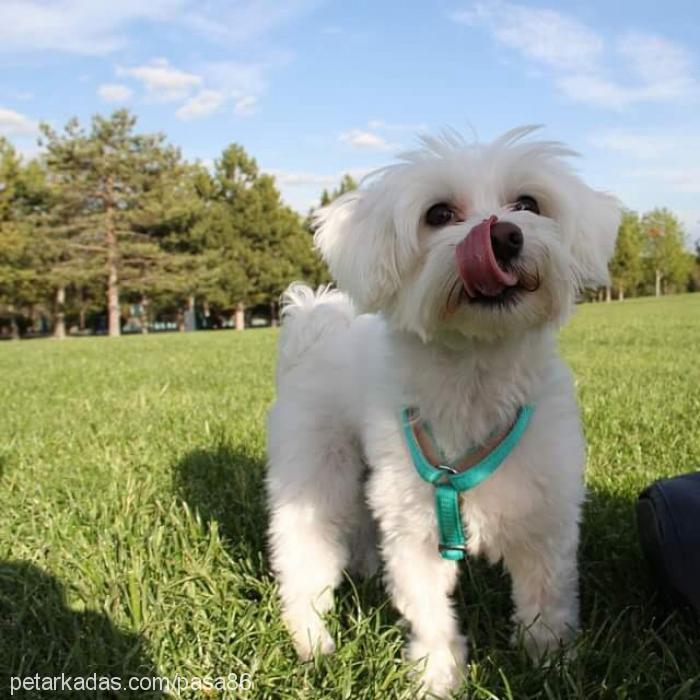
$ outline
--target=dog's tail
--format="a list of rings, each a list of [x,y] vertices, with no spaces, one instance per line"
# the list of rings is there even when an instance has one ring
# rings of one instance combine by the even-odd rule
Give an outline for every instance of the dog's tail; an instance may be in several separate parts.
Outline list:
[[[329,285],[320,286],[316,292],[303,283],[295,282],[290,285],[282,296],[282,328],[279,345],[277,372],[278,376],[287,372],[318,346],[325,337],[341,332],[349,327],[356,315],[352,302],[346,295],[334,289]]]

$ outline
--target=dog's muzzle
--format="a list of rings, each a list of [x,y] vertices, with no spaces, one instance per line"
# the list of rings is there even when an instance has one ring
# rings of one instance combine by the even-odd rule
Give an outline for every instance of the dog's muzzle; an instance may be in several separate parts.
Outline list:
[[[479,296],[496,297],[507,289],[518,285],[518,277],[502,267],[518,257],[523,247],[523,237],[521,229],[515,224],[508,222],[499,222],[497,216],[491,216],[472,228],[466,237],[457,245],[455,252],[458,269],[467,295],[471,298]]]

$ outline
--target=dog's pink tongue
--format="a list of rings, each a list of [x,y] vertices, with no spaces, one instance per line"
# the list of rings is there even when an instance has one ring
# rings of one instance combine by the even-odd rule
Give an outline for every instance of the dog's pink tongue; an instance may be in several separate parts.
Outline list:
[[[465,238],[456,248],[456,258],[459,272],[466,292],[472,298],[480,294],[486,296],[498,296],[505,288],[515,286],[518,280],[516,276],[503,270],[497,263],[493,250],[491,240],[491,227],[497,220],[497,216],[492,216],[474,227]]]

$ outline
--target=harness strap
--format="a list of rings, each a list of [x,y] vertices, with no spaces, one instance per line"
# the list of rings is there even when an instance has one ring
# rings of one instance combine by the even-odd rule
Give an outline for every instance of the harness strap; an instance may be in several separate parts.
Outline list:
[[[475,464],[460,473],[454,466],[443,464],[435,466],[428,461],[418,443],[413,426],[413,411],[406,407],[402,412],[402,424],[405,438],[416,471],[423,480],[435,486],[435,504],[439,537],[439,550],[442,557],[454,561],[463,559],[467,552],[459,500],[460,493],[474,488],[495,472],[518,444],[528,425],[534,409],[534,405],[524,405],[520,409],[512,426],[495,448]],[[426,429],[427,433],[432,436],[430,430]]]

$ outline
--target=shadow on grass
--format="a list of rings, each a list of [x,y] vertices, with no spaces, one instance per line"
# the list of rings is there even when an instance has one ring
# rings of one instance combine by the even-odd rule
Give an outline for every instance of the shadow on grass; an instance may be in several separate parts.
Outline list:
[[[235,450],[225,444],[210,449],[198,449],[187,454],[173,467],[173,480],[175,490],[192,511],[198,513],[208,527],[215,521],[221,534],[225,537],[236,555],[249,556],[256,560],[258,553],[265,555],[265,537],[267,522],[264,487],[265,461],[246,452]]]
[[[10,678],[34,676],[70,677],[72,686],[64,686],[59,678],[54,689],[24,690],[14,694],[24,698],[164,698],[163,693],[125,690],[129,678],[152,677],[159,675],[145,651],[141,638],[137,635],[117,629],[105,615],[94,612],[76,612],[67,607],[63,587],[54,577],[31,564],[19,561],[0,561],[0,697],[10,697]],[[120,679],[125,688],[120,692],[103,687],[107,678]],[[76,688],[76,683],[90,683],[81,690]],[[78,682],[78,678],[91,680]]]
[[[502,566],[490,566],[482,560],[469,560],[460,577],[456,598],[461,628],[470,639],[470,659],[477,663],[479,684],[498,697],[535,698],[545,697],[570,698],[641,697],[657,698],[694,697],[700,687],[700,661],[696,651],[700,645],[700,623],[687,611],[669,608],[659,597],[638,544],[633,497],[591,488],[584,510],[579,557],[581,596],[581,632],[576,645],[576,657],[567,664],[540,668],[532,666],[521,649],[510,648],[509,639],[512,629],[510,618],[512,610],[510,581]],[[475,697],[494,697],[476,693]]]
[[[469,560],[461,573],[456,599],[461,629],[470,637],[470,657],[477,665],[477,683],[498,697],[541,698],[546,687],[551,698],[605,698],[614,688],[618,697],[692,697],[684,691],[700,684],[700,664],[696,651],[700,642],[699,625],[685,612],[667,609],[657,596],[637,541],[633,498],[592,488],[585,506],[579,555],[581,582],[581,633],[576,649],[576,659],[564,666],[555,664],[547,668],[534,668],[521,649],[513,649],[508,642],[512,631],[510,583],[501,566],[490,566],[479,560]],[[188,453],[174,468],[174,481],[180,496],[209,524],[215,521],[236,556],[250,556],[254,561],[264,552],[267,517],[264,493],[264,461],[259,457],[224,446]],[[356,577],[345,579],[338,592],[337,609],[341,639],[359,611],[377,621],[376,630],[394,629],[399,617],[389,602],[378,576],[365,581]],[[486,693],[480,694],[472,684],[475,698],[495,697]]]

